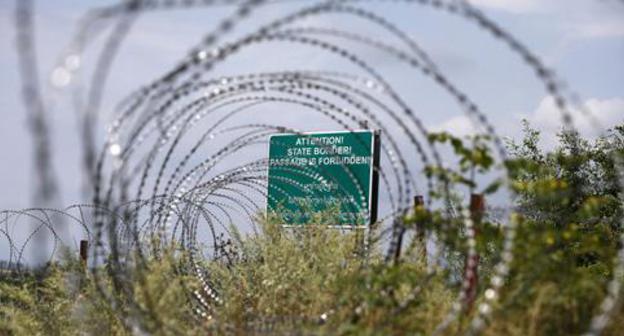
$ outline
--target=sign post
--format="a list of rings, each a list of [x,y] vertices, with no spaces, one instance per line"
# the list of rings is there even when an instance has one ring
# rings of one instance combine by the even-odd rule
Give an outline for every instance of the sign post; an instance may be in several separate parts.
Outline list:
[[[366,228],[376,220],[377,212],[378,173],[379,157],[379,133],[368,130],[358,131],[324,132],[297,134],[279,134],[271,136],[269,152],[268,193],[267,207],[269,212],[276,213],[285,226],[295,226],[308,224],[315,213],[327,212],[335,214],[328,226],[347,228]]]

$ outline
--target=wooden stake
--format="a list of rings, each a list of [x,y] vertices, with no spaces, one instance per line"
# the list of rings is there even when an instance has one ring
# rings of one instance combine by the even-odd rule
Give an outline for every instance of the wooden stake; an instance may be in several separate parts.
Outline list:
[[[464,278],[467,285],[465,288],[467,312],[471,310],[477,295],[478,279],[478,265],[480,257],[479,258],[478,250],[471,258],[466,257]],[[470,212],[473,222],[474,238],[477,239],[479,232],[479,225],[483,217],[485,210],[485,199],[483,194],[471,194],[470,203]]]
[[[416,237],[421,247],[421,256],[426,262],[427,253],[426,240],[424,223],[421,221],[416,221]],[[416,212],[419,207],[423,207],[425,203],[424,202],[424,198],[421,194],[414,197],[414,207]]]
[[[87,240],[81,240],[80,243],[80,258],[83,265],[85,267],[87,266],[88,252],[88,245],[89,245]]]
[[[474,221],[479,222],[480,222],[482,218],[485,211],[485,198],[483,194],[471,194],[470,205],[470,209],[471,215]]]
[[[405,229],[403,226],[398,233],[397,241],[397,245],[395,251],[394,260],[395,264],[398,264],[400,258],[402,246],[402,242],[405,231]],[[424,206],[424,198],[421,194],[414,197],[414,212],[420,206]],[[416,223],[417,231],[417,239],[424,241],[424,228],[422,227],[422,223]],[[426,249],[425,254],[426,256]]]

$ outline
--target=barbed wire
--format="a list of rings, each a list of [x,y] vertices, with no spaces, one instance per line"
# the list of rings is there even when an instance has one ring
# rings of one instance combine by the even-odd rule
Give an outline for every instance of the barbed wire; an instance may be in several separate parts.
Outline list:
[[[304,111],[342,131],[356,132],[366,120],[370,129],[380,130],[382,165],[375,168],[380,177],[381,193],[388,202],[369,240],[386,241],[385,263],[389,266],[400,251],[400,238],[408,227],[405,219],[413,210],[412,197],[441,190],[441,206],[452,219],[461,223],[464,234],[459,240],[465,245],[466,269],[452,307],[433,333],[444,334],[462,318],[471,319],[466,334],[479,333],[493,317],[515,258],[514,247],[519,220],[513,216],[501,221],[502,243],[490,281],[476,294],[477,310],[471,313],[469,300],[478,263],[476,224],[471,210],[454,201],[450,180],[418,175],[426,167],[445,167],[441,146],[432,140],[418,110],[410,104],[388,75],[367,58],[366,50],[383,55],[384,60],[418,74],[450,98],[481,132],[490,138],[492,149],[501,163],[509,159],[504,143],[483,109],[443,71],[422,45],[383,15],[365,7],[376,1],[410,9],[421,6],[459,17],[510,49],[533,73],[556,103],[564,129],[574,129],[573,110],[581,111],[595,130],[603,131],[593,114],[567,86],[522,42],[467,1],[420,0],[264,1],[257,0],[155,1],[134,0],[91,10],[80,21],[78,30],[51,73],[54,98],[69,94],[76,103],[80,125],[83,172],[92,202],[56,211],[54,207],[59,194],[51,159],[47,113],[54,106],[45,102],[39,86],[31,1],[17,1],[18,48],[25,100],[37,156],[35,173],[39,208],[0,212],[0,238],[8,244],[7,268],[20,268],[27,262],[26,252],[42,234],[52,242],[51,261],[59,247],[68,245],[58,228],[75,224],[89,243],[93,276],[102,297],[114,306],[131,305],[120,319],[126,327],[143,329],[142,318],[168,329],[153,315],[150,293],[143,291],[147,305],[137,304],[134,285],[145,286],[146,276],[140,271],[130,278],[130,266],[145,270],[148,256],[158,256],[171,246],[180,245],[189,256],[176,272],[193,276],[200,284],[199,289],[187,288],[189,314],[197,321],[215,321],[206,330],[239,330],[219,317],[219,308],[229,299],[219,294],[220,281],[201,263],[206,260],[234,262],[244,257],[242,238],[233,230],[244,229],[258,235],[258,214],[272,197],[269,188],[286,198],[294,197],[289,190],[305,191],[301,177],[322,185],[335,184],[337,194],[348,195],[343,184],[354,185],[358,195],[345,206],[355,213],[369,202],[366,188],[347,164],[341,167],[348,181],[340,181],[321,167],[280,166],[280,187],[268,184],[269,161],[261,150],[273,134],[306,135],[305,122],[292,126],[282,112],[271,117],[261,111],[268,106],[278,109],[296,107],[291,116]],[[152,11],[229,5],[235,9],[198,43],[173,68],[162,71],[159,78],[129,93],[116,107],[103,147],[96,140],[97,121],[113,64],[136,20]],[[295,46],[345,62],[352,71],[337,72],[330,69],[312,69],[303,64],[300,69],[215,75],[233,57],[252,53],[257,46]],[[300,334],[303,327],[324,325],[340,307],[338,303],[319,316],[257,316],[249,319],[244,331],[257,335],[278,332]],[[624,236],[620,237],[619,249],[600,309],[589,325],[588,335],[601,334],[621,300],[621,286],[624,275]],[[392,312],[404,315],[428,283],[444,270],[443,248],[431,252],[426,276]],[[327,27],[305,21],[335,14],[347,20],[357,19],[392,37],[371,35],[347,28]],[[300,8],[260,26],[252,26],[247,18],[267,6],[279,6],[286,3],[302,4]],[[83,69],[92,40],[109,30],[90,77]],[[441,243],[450,238],[452,221],[443,221],[439,229],[420,232]],[[512,190],[512,172],[505,166],[495,173],[507,190]],[[221,42],[245,21],[254,31],[226,42]],[[35,228],[22,238],[12,232],[25,217]],[[619,176],[619,190],[624,186],[623,163],[614,158]],[[514,205],[517,197],[510,191],[507,202]],[[426,208],[435,206],[433,198],[427,198]],[[377,294],[383,296],[395,289],[388,288]],[[353,316],[359,315],[360,306],[353,308]],[[97,268],[106,263],[108,272]]]

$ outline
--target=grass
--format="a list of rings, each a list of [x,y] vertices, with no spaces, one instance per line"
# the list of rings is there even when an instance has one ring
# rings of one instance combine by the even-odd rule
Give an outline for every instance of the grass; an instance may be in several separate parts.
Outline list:
[[[241,237],[242,244],[216,260],[199,260],[224,302],[214,307],[212,320],[199,318],[192,311],[190,293],[200,288],[197,278],[185,271],[189,256],[176,248],[164,251],[159,257],[150,256],[144,266],[129,262],[123,278],[122,289],[114,291],[115,285],[106,274],[106,267],[96,270],[101,280],[96,282],[92,273],[85,274],[80,263],[67,254],[60,263],[51,264],[45,271],[12,280],[7,277],[0,281],[0,335],[121,335],[141,333],[164,335],[194,335],[217,334],[225,335],[274,334],[381,335],[430,335],[449,311],[458,294],[459,286],[450,270],[428,275],[418,247],[409,249],[400,265],[386,265],[378,245],[374,244],[365,251],[361,231],[345,232],[324,228],[320,217],[315,219],[317,224],[294,229],[284,229],[270,220],[260,220],[260,234]],[[567,280],[555,277],[548,271],[531,275],[525,265],[519,262],[515,267],[519,273],[511,276],[503,291],[503,299],[482,334],[489,335],[533,335],[580,334],[588,329],[589,317],[595,313],[604,294],[604,281],[584,271]],[[606,334],[611,335],[622,334],[618,326],[624,325],[624,312],[620,308]],[[452,324],[446,334],[463,333],[471,318],[463,318]]]

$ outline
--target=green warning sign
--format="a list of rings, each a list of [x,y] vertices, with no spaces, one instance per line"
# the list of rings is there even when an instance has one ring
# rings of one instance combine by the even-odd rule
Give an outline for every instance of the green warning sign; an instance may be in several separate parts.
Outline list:
[[[310,222],[310,217],[319,212],[331,213],[333,223],[327,223],[333,226],[365,226],[376,219],[377,188],[378,181],[375,166],[378,166],[378,153],[379,140],[374,131],[365,131],[294,134],[280,134],[271,136],[269,152],[268,187],[268,211],[278,215],[285,225],[303,225]]]

